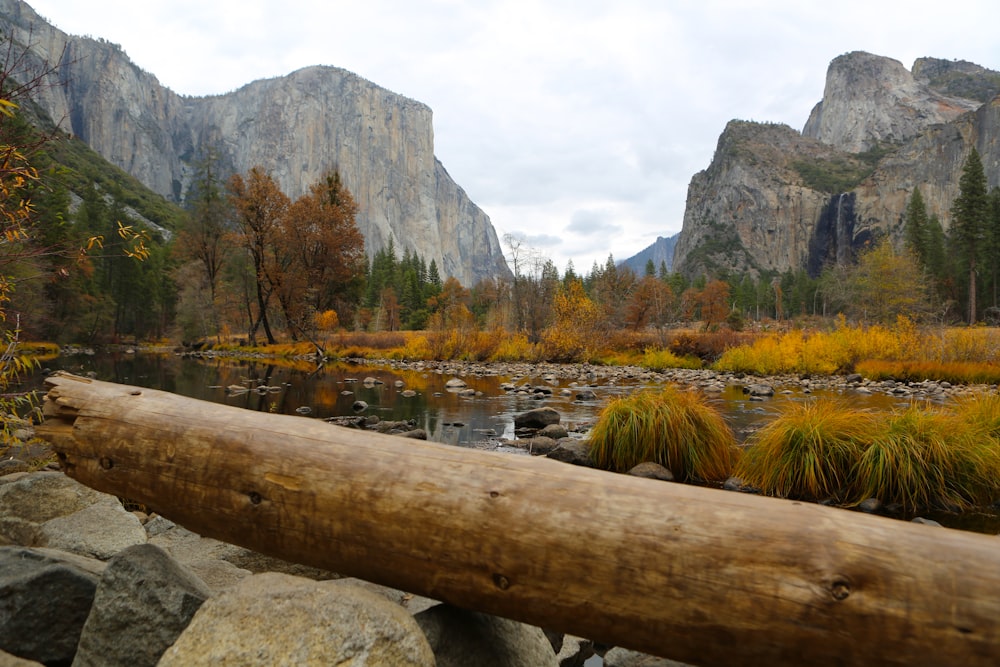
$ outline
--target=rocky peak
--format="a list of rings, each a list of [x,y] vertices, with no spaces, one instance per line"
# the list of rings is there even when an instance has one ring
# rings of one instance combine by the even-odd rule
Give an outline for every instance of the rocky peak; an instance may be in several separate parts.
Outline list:
[[[813,110],[803,130],[803,135],[814,138],[848,152],[859,153],[887,144],[899,144],[919,134],[931,125],[950,122],[962,114],[977,108],[982,102],[940,92],[923,77],[919,80],[897,60],[862,52],[853,52],[834,58],[828,69],[823,99]]]
[[[289,197],[298,197],[330,170],[337,169],[359,205],[357,221],[370,255],[387,246],[391,238],[399,252],[408,249],[437,264],[443,273],[471,286],[481,279],[510,276],[494,227],[488,217],[452,179],[434,155],[432,112],[428,106],[394,93],[345,70],[333,67],[309,67],[282,77],[256,81],[228,94],[200,97],[181,97],[130,61],[120,48],[106,41],[67,35],[50,25],[21,0],[0,0],[0,31],[30,48],[36,66],[59,65],[60,82],[44,88],[37,102],[63,129],[76,135],[107,160],[136,177],[150,189],[175,202],[183,203],[197,163],[213,151],[224,171],[243,172],[258,165],[269,171]]]
[[[912,70],[913,77],[919,82],[942,94],[977,101],[983,103],[990,101],[1000,93],[1000,72],[993,71],[976,64],[962,60],[948,60],[933,58],[920,58],[915,61]]]

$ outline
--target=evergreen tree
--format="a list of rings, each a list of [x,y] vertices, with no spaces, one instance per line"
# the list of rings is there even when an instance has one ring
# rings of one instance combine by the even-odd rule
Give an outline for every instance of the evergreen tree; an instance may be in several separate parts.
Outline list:
[[[977,150],[973,148],[964,165],[959,183],[959,195],[952,204],[952,235],[962,268],[968,272],[968,295],[967,310],[969,323],[974,324],[977,319],[977,281],[981,260],[985,260],[983,249],[986,238],[989,209],[989,202],[986,179],[981,159]]]
[[[654,277],[656,274],[656,270],[655,265],[651,257],[647,261],[645,265],[644,276]]]
[[[905,213],[905,238],[907,248],[915,254],[921,265],[926,268],[928,252],[928,218],[925,204],[919,188],[914,188]]]

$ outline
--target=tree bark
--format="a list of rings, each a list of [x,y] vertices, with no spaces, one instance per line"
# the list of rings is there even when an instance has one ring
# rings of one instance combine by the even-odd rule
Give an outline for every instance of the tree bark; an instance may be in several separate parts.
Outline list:
[[[630,477],[532,457],[473,450],[346,429],[299,417],[263,414],[149,390],[57,374],[47,379],[46,420],[37,431],[55,447],[67,474],[96,489],[139,501],[195,532],[283,558],[328,569],[496,615],[698,665],[995,665],[1000,651],[1000,547],[996,537],[908,523],[815,505]]]

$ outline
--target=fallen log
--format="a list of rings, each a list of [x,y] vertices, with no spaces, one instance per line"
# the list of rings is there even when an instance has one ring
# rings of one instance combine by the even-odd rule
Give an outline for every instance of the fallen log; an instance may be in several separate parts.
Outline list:
[[[49,378],[40,435],[52,443],[67,474],[96,489],[146,503],[165,516],[198,533],[287,559],[343,573],[469,608],[699,665],[996,665],[1000,651],[1000,541],[995,537],[907,523],[814,505],[636,478],[567,465],[547,459],[471,450],[344,429],[301,417],[262,414],[152,390],[57,374]]]

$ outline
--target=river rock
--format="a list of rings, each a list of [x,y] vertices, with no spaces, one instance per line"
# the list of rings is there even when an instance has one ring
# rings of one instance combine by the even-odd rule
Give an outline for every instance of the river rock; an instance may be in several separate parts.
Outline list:
[[[595,655],[595,649],[593,641],[570,635],[565,635],[562,639],[561,645],[556,656],[557,664],[561,667],[583,667],[588,659]]]
[[[773,386],[768,384],[759,383],[746,385],[742,389],[743,393],[751,397],[769,397],[774,395],[775,391]]]
[[[593,401],[597,400],[597,396],[595,392],[589,389],[585,389],[577,392],[575,398],[580,401]]]
[[[665,481],[674,481],[674,475],[670,470],[660,464],[653,462],[642,462],[630,469],[627,474],[634,476],[650,479]]]
[[[153,667],[188,625],[196,611],[211,594],[211,590],[192,572],[170,557],[163,549],[151,544],[128,547],[110,560],[98,585],[92,606],[81,635],[73,667]]]
[[[568,437],[568,432],[566,428],[560,424],[550,424],[539,430],[536,436],[550,438],[554,440],[559,440]]]
[[[188,627],[162,657],[160,667],[239,665],[247,667],[269,667],[273,665],[326,665],[355,664],[373,667],[434,667],[434,656],[416,621],[405,610],[382,597],[360,587],[336,581],[321,582],[275,573],[266,573],[252,576],[205,602],[195,615]]]
[[[0,485],[0,540],[13,544],[54,548],[89,557],[107,559],[126,547],[146,542],[146,535],[139,520],[124,508],[116,497],[90,489],[59,472],[40,472],[27,475],[11,483]]]
[[[562,440],[556,448],[546,456],[559,461],[587,467],[593,467],[593,462],[590,456],[590,447],[588,443],[578,440]]]
[[[533,409],[514,416],[514,424],[515,428],[522,428],[541,429],[551,424],[558,424],[561,418],[559,412],[552,408],[546,407]]]
[[[688,663],[684,663],[637,652],[619,647],[616,647],[609,650],[604,657],[604,667],[690,667]]]
[[[0,547],[0,649],[16,656],[46,664],[70,665],[76,652],[79,639],[93,601],[98,582],[106,564],[101,561],[47,549],[34,549],[19,547]]]
[[[451,378],[445,384],[446,389],[461,389],[467,387],[467,383],[465,381],[458,378]]]
[[[559,667],[552,646],[541,629],[511,620],[465,610],[442,604],[420,613],[415,616],[433,651],[438,667],[466,667],[473,664],[479,667]]]

